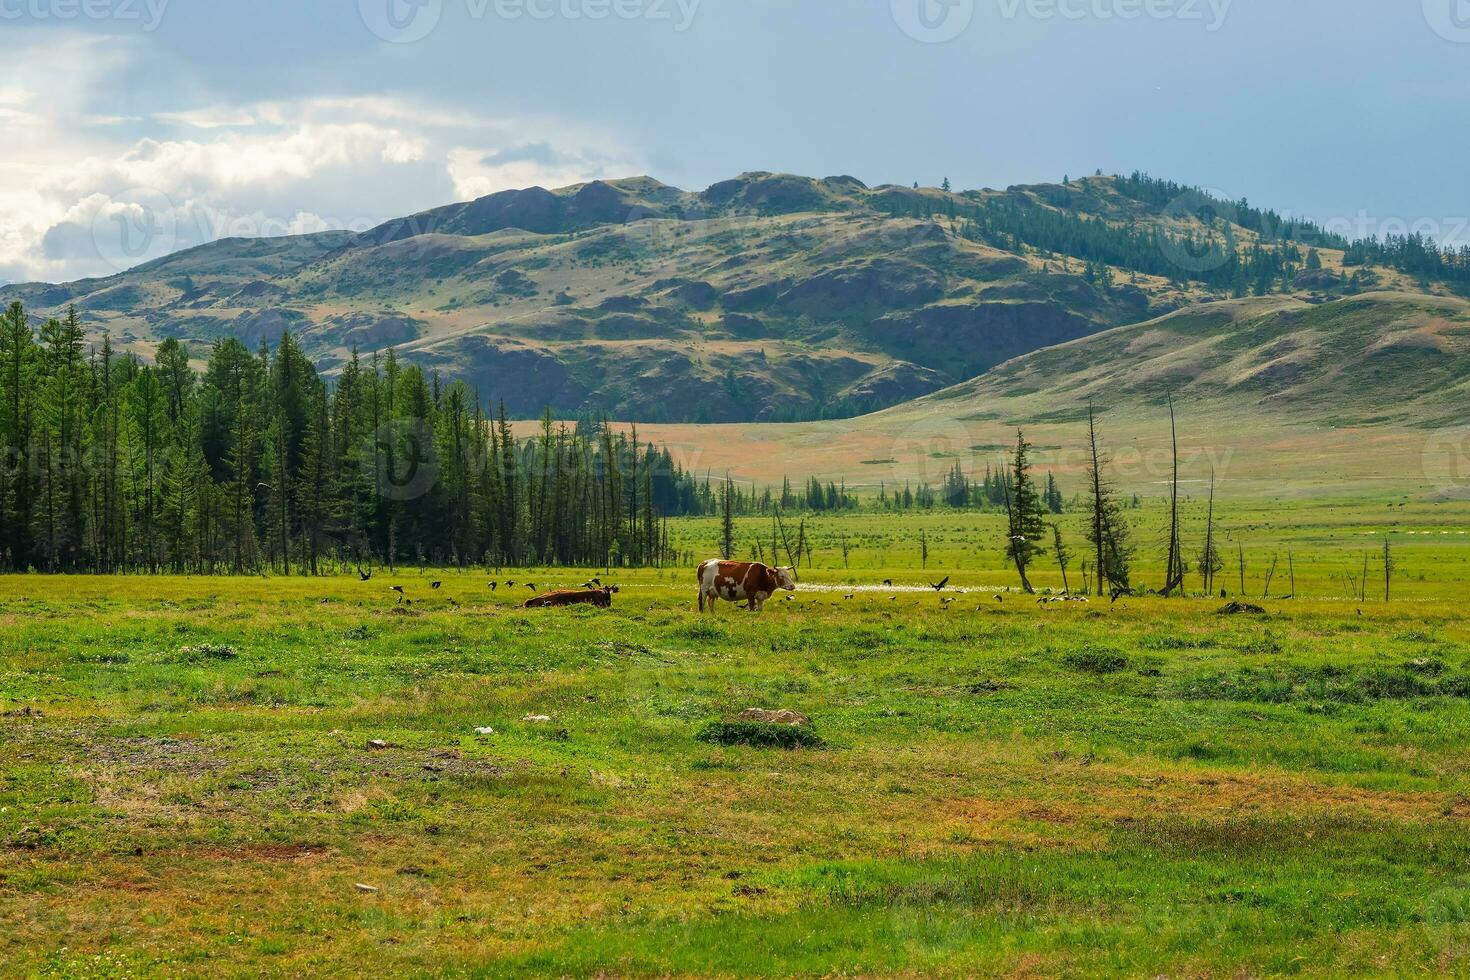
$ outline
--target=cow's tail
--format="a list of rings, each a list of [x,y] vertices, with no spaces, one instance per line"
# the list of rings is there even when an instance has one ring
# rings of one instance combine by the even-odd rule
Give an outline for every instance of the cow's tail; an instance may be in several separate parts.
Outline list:
[[[698,608],[700,612],[704,612],[706,600],[704,580],[704,571],[707,563],[701,563],[698,567],[696,573],[698,581]]]

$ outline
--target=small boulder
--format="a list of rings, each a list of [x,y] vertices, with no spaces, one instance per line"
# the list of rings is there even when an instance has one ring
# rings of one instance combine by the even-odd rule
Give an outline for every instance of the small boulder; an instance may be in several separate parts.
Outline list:
[[[1218,615],[1265,615],[1267,611],[1263,608],[1253,604],[1237,601],[1232,601],[1218,611]]]

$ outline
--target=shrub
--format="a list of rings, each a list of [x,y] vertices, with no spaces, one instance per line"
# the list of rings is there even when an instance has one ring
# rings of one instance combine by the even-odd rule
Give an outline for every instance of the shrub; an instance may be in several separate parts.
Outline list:
[[[701,741],[722,745],[743,745],[755,747],[792,749],[801,748],[822,748],[826,743],[809,727],[756,722],[729,722],[717,721],[706,724],[696,736]]]

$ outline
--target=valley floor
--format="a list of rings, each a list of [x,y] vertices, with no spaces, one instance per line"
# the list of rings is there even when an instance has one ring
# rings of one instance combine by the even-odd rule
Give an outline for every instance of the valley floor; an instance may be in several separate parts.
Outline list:
[[[397,973],[614,975],[1055,974],[1212,975],[1470,973],[1470,631],[1463,609],[1466,545],[1445,519],[1426,543],[1402,545],[1403,597],[1347,600],[1334,569],[1357,561],[1303,525],[1263,541],[1252,567],[1254,595],[1268,547],[1309,555],[1296,600],[1268,599],[1266,616],[1220,616],[1218,598],[1039,605],[1018,595],[987,547],[989,518],[937,514],[895,522],[866,516],[812,529],[824,542],[796,597],[753,617],[730,608],[700,617],[688,568],[623,574],[613,610],[519,611],[530,576],[540,587],[580,583],[589,572],[377,572],[372,579],[5,578],[0,608],[0,973],[72,976]],[[754,705],[805,712],[825,746],[788,751],[700,741],[705,724]],[[893,544],[839,559],[837,533],[892,536]],[[689,549],[708,553],[714,522],[681,522],[675,531]],[[928,573],[904,549],[923,521],[935,541]],[[947,611],[926,583],[953,570]],[[401,583],[414,604],[398,605],[388,585]]]

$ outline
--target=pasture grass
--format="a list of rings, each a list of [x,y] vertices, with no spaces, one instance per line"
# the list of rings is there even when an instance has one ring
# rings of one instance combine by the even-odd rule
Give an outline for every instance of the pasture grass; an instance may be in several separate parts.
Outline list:
[[[1326,597],[1266,600],[1267,616],[1221,616],[1219,598],[1038,605],[1010,592],[998,566],[956,571],[957,601],[946,611],[910,566],[895,590],[848,592],[884,571],[812,568],[795,601],[700,617],[689,570],[624,573],[613,609],[518,610],[525,589],[488,591],[486,574],[410,571],[324,579],[5,578],[0,608],[0,973],[71,976],[417,972],[475,975],[1177,974],[1181,975],[1470,973],[1470,627],[1451,592],[1459,547],[1451,538],[1417,594],[1387,604]],[[698,736],[753,705],[808,714],[821,747],[721,744]],[[539,585],[576,585],[588,573],[539,569]],[[413,606],[396,605],[391,584],[405,584]]]

